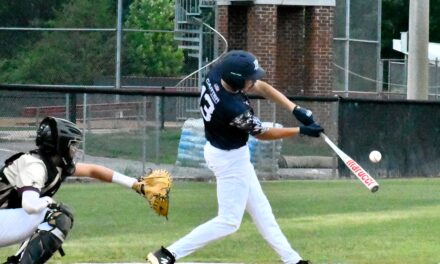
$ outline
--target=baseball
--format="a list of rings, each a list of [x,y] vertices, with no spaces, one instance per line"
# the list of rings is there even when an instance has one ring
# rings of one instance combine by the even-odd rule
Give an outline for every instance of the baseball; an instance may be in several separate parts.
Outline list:
[[[381,153],[379,151],[375,150],[373,151],[371,151],[370,155],[369,153],[369,158],[371,162],[376,163],[380,162],[380,161],[382,157]]]

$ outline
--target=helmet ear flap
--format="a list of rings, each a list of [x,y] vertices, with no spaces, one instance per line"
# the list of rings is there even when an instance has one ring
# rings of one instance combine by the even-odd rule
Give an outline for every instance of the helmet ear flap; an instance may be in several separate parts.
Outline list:
[[[224,55],[223,59],[219,62],[220,66],[220,74],[222,79],[235,91],[245,89],[246,80],[251,80],[255,81],[261,79],[265,75],[265,71],[259,65],[258,61],[254,55],[248,52],[241,50],[233,50]]]
[[[37,146],[46,153],[55,154],[56,154],[57,148],[57,126],[56,122],[53,118],[49,117],[46,117],[46,118],[42,120],[37,130],[36,143]]]
[[[227,73],[225,74],[224,74],[222,79],[235,91],[237,91],[243,89],[245,85],[245,81],[246,81],[243,77],[238,75],[234,75],[231,73]]]

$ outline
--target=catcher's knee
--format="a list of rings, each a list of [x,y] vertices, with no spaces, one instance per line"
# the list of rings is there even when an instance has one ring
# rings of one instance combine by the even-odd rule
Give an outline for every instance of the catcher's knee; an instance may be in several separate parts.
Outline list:
[[[66,205],[60,204],[53,204],[48,207],[50,208],[46,214],[45,221],[52,229],[48,230],[58,237],[60,240],[64,241],[73,226],[73,214],[70,209]]]
[[[45,221],[41,224],[39,226],[37,230],[31,237],[27,245],[22,254],[20,262],[22,264],[41,263],[45,263],[56,251],[60,249],[62,244],[73,226],[73,215],[67,207],[63,205],[52,205],[46,214]]]

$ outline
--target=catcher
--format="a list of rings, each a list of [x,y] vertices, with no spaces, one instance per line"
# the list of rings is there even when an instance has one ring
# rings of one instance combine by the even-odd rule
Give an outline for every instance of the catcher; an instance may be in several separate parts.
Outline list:
[[[113,182],[134,190],[143,196],[149,201],[150,205],[158,214],[166,217],[168,213],[168,205],[171,180],[169,173],[164,170],[153,170],[146,176],[136,179],[124,175],[105,167],[93,164],[75,163],[79,144],[82,139],[82,133],[76,125],[66,120],[47,116],[41,123],[37,131],[36,144],[37,148],[27,153],[17,153],[6,160],[4,165],[0,170],[0,247],[22,243],[17,253],[9,257],[4,263],[14,263],[35,264],[44,263],[57,251],[64,255],[61,246],[73,226],[73,215],[70,209],[65,205],[57,202],[51,198],[58,190],[67,176],[89,177],[106,182]]]

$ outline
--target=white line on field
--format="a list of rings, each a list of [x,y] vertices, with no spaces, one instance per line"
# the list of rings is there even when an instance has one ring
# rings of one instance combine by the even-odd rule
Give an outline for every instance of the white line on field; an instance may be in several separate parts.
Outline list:
[[[8,149],[6,149],[0,148],[0,151],[11,152],[15,152],[15,151]]]

